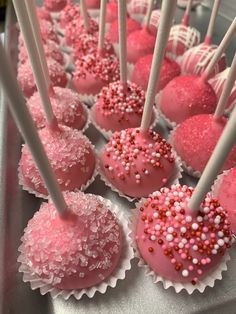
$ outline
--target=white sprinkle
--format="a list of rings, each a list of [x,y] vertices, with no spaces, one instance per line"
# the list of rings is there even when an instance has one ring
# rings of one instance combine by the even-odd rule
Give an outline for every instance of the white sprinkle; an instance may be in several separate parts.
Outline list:
[[[219,239],[217,242],[219,246],[224,246],[225,243],[223,239]]]
[[[152,235],[151,238],[152,241],[155,241],[156,240],[156,236],[154,235]]]
[[[171,234],[167,234],[166,239],[168,242],[172,241],[173,239],[173,235]]]
[[[167,233],[173,233],[174,232],[174,228],[172,227],[168,227],[167,231],[169,232]]]
[[[184,277],[188,277],[189,273],[189,271],[185,269],[182,271],[182,276]]]
[[[155,230],[159,231],[161,228],[162,227],[158,224],[155,225]]]
[[[187,222],[191,222],[192,221],[192,217],[190,216],[186,216],[186,220]]]
[[[194,263],[192,264],[197,264],[198,263],[198,259],[197,258],[193,258],[192,262]]]
[[[197,223],[193,223],[192,225],[192,229],[195,230],[196,230],[200,227],[199,226]]]
[[[185,227],[181,227],[181,230],[180,228],[181,233],[186,233],[187,229]]]

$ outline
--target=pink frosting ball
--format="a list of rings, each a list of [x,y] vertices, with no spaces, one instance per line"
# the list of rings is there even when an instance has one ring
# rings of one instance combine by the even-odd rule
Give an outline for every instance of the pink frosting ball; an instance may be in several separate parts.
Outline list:
[[[214,119],[213,115],[202,114],[191,117],[180,124],[176,129],[173,135],[172,144],[177,153],[183,161],[195,171],[198,171],[202,173],[208,161],[211,156],[216,145],[220,137],[227,122],[227,119],[223,118],[219,120]],[[228,158],[223,167],[222,170],[228,169],[236,165],[236,145],[232,150],[228,157]]]
[[[118,43],[119,41],[118,22],[119,24],[118,20],[114,20],[109,27],[108,37],[112,43]],[[141,29],[141,25],[135,20],[131,18],[127,17],[126,20],[126,30],[127,36],[131,33],[133,32]]]
[[[236,231],[236,210],[235,206],[236,202],[236,192],[235,188],[236,184],[236,168],[232,168],[227,172],[218,177],[218,181],[213,191],[213,195],[218,199],[222,207],[227,211],[229,220],[231,227],[232,230],[235,235]]]
[[[130,63],[135,63],[139,60],[138,59],[146,55],[151,54],[153,53],[156,39],[152,34],[145,29],[141,29],[133,32],[127,37],[127,61]]]
[[[40,19],[39,23],[40,22],[42,21],[40,20],[46,20],[52,24],[53,24],[53,21],[50,13],[43,7],[37,7],[36,10],[37,10],[37,14],[39,21]]]
[[[203,278],[207,276],[220,264],[222,257],[228,248],[230,248],[232,243],[232,233],[228,222],[227,215],[217,200],[212,198],[210,194],[207,194],[196,215],[192,214],[188,208],[188,201],[192,194],[193,188],[185,186],[174,185],[169,188],[163,188],[149,196],[147,200],[141,203],[138,207],[140,211],[136,229],[136,241],[139,252],[145,261],[154,272],[158,275],[173,282],[198,284]]]
[[[146,134],[142,134],[139,129],[132,129],[130,128],[119,132],[115,132],[108,143],[105,146],[100,156],[101,168],[106,178],[113,186],[124,194],[133,197],[144,197],[164,186],[173,175],[175,168],[175,159],[171,147],[159,134],[152,130],[149,130]]]
[[[209,82],[213,88],[217,96],[218,101],[219,100],[228,77],[230,68],[228,67],[223,71],[215,75]],[[231,92],[230,96],[227,101],[226,108],[232,110],[234,107],[236,103],[236,82],[235,82]]]
[[[160,111],[164,114],[167,119],[178,124],[182,122],[188,118],[194,115],[205,113],[213,113],[216,107],[217,102],[217,98],[215,93],[213,89],[209,83],[204,81],[201,77],[195,76],[178,76],[170,81],[162,91],[159,101],[159,107]]]
[[[62,191],[73,191],[79,189],[91,179],[93,175],[95,167],[95,158],[90,141],[79,131],[65,126],[60,125],[58,130],[51,130],[48,128],[44,128],[38,131],[45,150]],[[48,192],[41,177],[38,169],[27,146],[23,145],[20,163],[20,168],[22,176],[23,185],[34,192],[47,196]]]
[[[41,20],[40,22],[40,26],[42,38],[45,43],[47,43],[48,40],[54,41],[57,44],[59,44],[59,38],[55,28],[51,23],[45,20]]]
[[[66,219],[61,219],[50,198],[48,203],[44,202],[25,228],[23,238],[23,246],[25,258],[25,262],[32,273],[45,282],[59,289],[66,290],[87,288],[98,284],[110,276],[119,263],[122,245],[122,236],[119,222],[115,215],[111,212],[110,208],[101,197],[90,194],[68,192],[63,194],[68,207],[70,216]]]
[[[217,47],[216,45],[208,45],[204,43],[201,44],[188,50],[184,53],[182,58],[181,61],[181,70],[183,74],[190,74],[199,75],[204,72],[204,71],[212,58],[216,51]],[[226,68],[226,57],[224,53],[217,63],[212,73],[212,76],[222,71]]]
[[[49,41],[43,45],[46,58],[51,58],[62,65],[66,64],[65,63],[64,57],[58,45],[53,41],[49,40]],[[25,45],[21,45],[19,53],[19,60],[21,63],[25,63],[28,59],[28,54]]]
[[[94,35],[93,35],[85,33],[81,35],[74,41],[73,50],[72,55],[73,53],[73,58],[74,62],[83,57],[86,55],[96,53],[98,52],[98,34]],[[113,46],[110,41],[105,36],[104,40],[103,51],[103,55],[112,54],[114,54],[114,50]]]
[[[86,0],[86,4],[88,9],[100,9],[100,0]]]
[[[44,5],[46,9],[52,12],[58,12],[62,10],[66,5],[67,4],[67,0],[44,0]]]
[[[29,60],[23,64],[18,67],[18,80],[25,96],[27,98],[31,97],[33,94],[37,89],[34,78],[31,65],[29,61]],[[63,67],[57,62],[56,61],[52,59],[48,59],[47,62],[49,71],[49,75],[51,80],[52,86],[57,86],[64,87],[66,86],[68,82],[66,74]]]
[[[78,41],[80,36],[85,33],[88,34],[95,36],[98,35],[98,25],[96,21],[91,18],[89,19],[90,27],[88,31],[86,28],[85,28],[83,19],[81,19],[78,15],[75,19],[71,19],[73,20],[66,26],[65,31],[65,41],[68,46],[72,46],[73,47]],[[78,35],[79,33],[79,37]]]
[[[54,94],[51,94],[50,97],[52,108],[55,115],[59,124],[65,125],[74,129],[82,130],[86,123],[88,117],[86,112],[83,106],[77,93],[68,88],[54,87]],[[40,96],[38,92],[35,92],[32,97],[28,100],[27,105],[37,128],[42,128],[47,125],[43,108]]]
[[[142,116],[145,99],[145,92],[136,84],[128,81],[127,84],[126,90],[124,90],[124,86],[118,80],[117,82],[111,83],[107,86],[103,88],[98,96],[97,101],[93,107],[94,121],[95,119],[96,124],[107,131],[120,131],[127,128],[139,127],[141,123]]]
[[[135,65],[134,68],[132,75],[131,80],[132,81],[139,85],[146,91],[147,89],[149,78],[152,63],[153,55],[148,55],[139,59]],[[156,91],[157,93],[165,87],[169,81],[170,81],[175,77],[180,75],[180,66],[173,60],[169,58],[165,57],[162,63],[160,76],[158,85]]]
[[[68,2],[67,4],[60,13],[60,27],[62,28],[66,28],[67,24],[69,24],[73,19],[78,20],[80,17],[80,9],[79,4],[74,3],[72,2]]]
[[[200,32],[196,29],[192,27],[186,26],[182,24],[180,24],[172,26],[167,44],[166,52],[171,56],[176,57],[183,55],[185,51],[199,44],[200,42]]]
[[[114,2],[109,2],[111,3],[107,3],[106,10],[106,21],[107,23],[111,23],[116,20],[118,19],[118,3]]]
[[[73,74],[73,84],[78,93],[83,94],[88,94],[95,95],[99,93],[102,88],[107,85],[111,82],[119,80],[119,62],[116,56],[112,55],[108,55],[104,57],[97,53],[93,54],[87,55],[76,61],[75,66],[75,70]]]

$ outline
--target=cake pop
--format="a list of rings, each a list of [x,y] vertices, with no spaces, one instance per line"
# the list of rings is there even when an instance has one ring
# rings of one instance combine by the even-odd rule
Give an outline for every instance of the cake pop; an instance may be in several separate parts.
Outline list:
[[[45,8],[49,11],[52,12],[59,12],[66,6],[67,2],[67,0],[45,0],[44,3]]]
[[[68,88],[54,87],[53,89],[53,93],[51,93],[50,98],[52,109],[59,124],[65,125],[69,127],[74,129],[81,130],[85,127],[88,118],[86,110],[84,106],[81,102],[79,97],[77,93]],[[42,106],[39,92],[35,92],[29,99],[27,103],[30,112],[35,124],[37,128],[41,129],[47,125],[44,112]]]
[[[116,20],[118,19],[118,5],[116,1],[112,1],[112,2],[107,3],[106,14],[106,21],[107,23],[111,23]]]
[[[212,190],[213,196],[217,198],[222,207],[227,211],[228,217],[231,227],[233,233],[236,234],[236,212],[235,208],[236,198],[235,188],[236,182],[236,167],[233,168],[223,173],[223,174],[219,175],[213,187],[213,192]]]
[[[149,22],[148,28],[153,35],[156,35],[158,28],[161,14],[161,10],[153,10],[151,14],[150,20],[150,24]]]
[[[148,83],[151,66],[153,57],[153,55],[148,55],[139,59],[135,65],[131,76],[131,81],[134,82],[142,87],[142,89],[146,91]],[[157,93],[161,90],[174,78],[180,75],[180,67],[177,62],[176,62],[170,58],[166,57],[165,56],[162,63],[160,76],[158,86],[157,85],[156,93]]]
[[[88,9],[99,9],[100,7],[100,0],[86,0],[86,4]]]
[[[46,20],[52,24],[53,24],[53,20],[50,14],[47,9],[44,8],[46,7],[37,7],[37,15],[39,20]]]
[[[79,4],[74,3],[71,1],[67,1],[67,3],[65,7],[61,10],[60,15],[60,26],[62,29],[66,28],[69,23],[73,20],[77,20],[78,21],[80,17],[80,9]]]
[[[185,52],[182,57],[180,62],[181,66],[181,70],[183,74],[192,74],[199,75],[204,72],[217,49],[217,46],[212,44],[212,39],[214,27],[218,9],[220,4],[220,0],[215,0],[213,7],[211,16],[206,36],[204,42],[195,47],[193,47]],[[215,66],[211,74],[213,77],[217,73],[223,71],[226,67],[226,58],[225,54],[222,54]]]
[[[191,11],[192,4],[192,0],[188,0],[188,5],[186,8],[186,10],[182,20],[181,24],[179,24],[172,26],[170,33],[169,39],[167,45],[166,51],[168,55],[174,58],[175,58],[184,54],[184,52],[197,45],[200,43],[200,32],[195,28],[189,26],[190,11]]]

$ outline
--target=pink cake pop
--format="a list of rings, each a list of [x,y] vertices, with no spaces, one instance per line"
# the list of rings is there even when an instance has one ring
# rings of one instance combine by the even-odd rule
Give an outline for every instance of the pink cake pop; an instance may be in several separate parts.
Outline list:
[[[44,5],[47,10],[51,12],[59,12],[66,6],[67,2],[67,0],[44,0]]]
[[[78,190],[85,187],[94,174],[95,166],[95,158],[92,146],[88,139],[80,132],[74,129],[73,130],[65,126],[60,125],[57,130],[52,131],[48,128],[46,128],[39,130],[39,135],[55,174],[62,191],[71,191]],[[32,156],[27,146],[23,145],[20,163],[21,184],[22,184],[24,188],[30,192],[40,196],[47,197],[48,193],[44,183],[41,177],[38,169],[32,158]]]
[[[100,7],[100,0],[86,0],[86,4],[88,9],[99,9]]]
[[[171,188],[163,188],[159,191],[154,193],[138,205],[140,213],[138,219],[135,234],[137,247],[142,257],[151,269],[158,275],[165,279],[169,280],[173,283],[189,283],[195,286],[213,271],[221,263],[222,257],[231,246],[232,242],[232,236],[226,213],[220,205],[219,202],[208,193],[202,203],[195,215],[190,212],[188,208],[188,202],[193,192],[193,188],[183,185],[172,185]]]
[[[44,44],[44,49],[46,57],[47,58],[51,58],[63,66],[65,65],[65,60],[63,54],[60,50],[59,46],[53,41],[50,41],[50,40],[45,43]],[[25,63],[28,59],[28,57],[27,50],[24,44],[20,46],[19,55],[19,60],[21,64]]]
[[[181,59],[181,70],[183,74],[190,74],[199,75],[204,72],[217,49],[217,46],[212,44],[212,39],[214,27],[218,9],[220,4],[220,0],[215,0],[213,7],[211,16],[206,36],[204,42],[199,45],[188,50],[184,53]],[[217,73],[223,71],[226,67],[226,57],[224,53],[215,65],[215,67],[211,74],[213,77]]]
[[[50,98],[52,109],[59,124],[65,125],[71,128],[75,129],[82,130],[86,124],[87,120],[87,113],[77,93],[68,88],[54,87],[53,89],[53,93],[51,93]],[[42,107],[40,94],[37,92],[35,92],[32,97],[28,100],[27,105],[37,128],[41,129],[47,125],[44,111]]]
[[[171,147],[160,135],[153,131],[149,130],[146,134],[142,134],[139,129],[130,129],[130,128],[119,132],[115,132],[103,150],[100,157],[101,169],[106,178],[112,186],[126,195],[137,198],[147,196],[154,191],[167,184],[173,175],[176,167],[175,158],[172,152]]]
[[[37,7],[37,15],[39,20],[46,20],[52,24],[53,24],[53,22],[52,18],[50,14],[45,7]]]
[[[41,20],[40,22],[40,26],[42,38],[44,42],[48,42],[46,41],[51,40],[58,44],[60,43],[60,41],[55,28],[51,23],[45,20]]]
[[[186,9],[185,13],[182,20],[181,24],[174,25],[171,29],[169,39],[167,45],[166,51],[168,55],[175,58],[184,54],[184,52],[200,43],[200,32],[195,28],[189,26],[189,21],[191,8],[192,4],[192,0],[189,0]]]
[[[65,28],[66,28],[69,23],[74,19],[78,21],[78,20],[80,16],[80,8],[78,3],[74,3],[71,1],[67,1],[67,4],[60,13],[60,27],[64,29]]]
[[[215,66],[221,57],[224,51],[229,44],[236,28],[236,18],[235,18],[213,56],[207,67],[201,75],[202,76],[189,75],[185,75],[177,77],[170,81],[163,90],[158,101],[159,109],[166,119],[167,124],[171,127],[175,126],[191,116],[199,114],[206,114],[213,113],[216,107],[217,99],[215,92],[208,82],[209,77],[210,77]]]
[[[94,95],[98,94],[103,87],[111,82],[118,80],[119,76],[119,63],[117,58],[113,55],[108,55],[103,57],[98,53],[87,55],[85,56],[75,62],[75,70],[73,74],[73,79],[72,81],[75,88],[80,94],[87,94]]]
[[[213,78],[209,80],[209,82],[213,88],[216,94],[218,101],[220,97],[224,88],[224,86],[228,76],[230,68],[228,67],[223,71],[214,76]],[[228,100],[225,108],[229,110],[232,110],[236,103],[236,81],[235,83],[230,96]]]
[[[107,35],[109,39],[112,43],[118,43],[119,39],[118,24],[118,19],[112,22],[109,27],[108,35]],[[133,32],[141,29],[141,27],[139,23],[135,20],[127,16],[126,23],[127,36]]]
[[[107,3],[106,14],[106,21],[107,23],[111,23],[116,20],[118,19],[118,5],[116,1],[112,1],[112,2]]]
[[[37,89],[34,78],[31,65],[30,64],[29,60],[28,59],[24,64],[21,64],[18,68],[18,80],[25,96],[27,98],[31,97],[33,94]],[[57,62],[56,61],[52,59],[48,59],[47,61],[50,79],[53,86],[57,86],[64,87],[66,86],[68,82],[66,74],[63,67]]]
[[[135,65],[134,68],[133,73],[132,71],[131,81],[134,82],[142,87],[142,89],[146,91],[147,89],[150,71],[153,57],[153,55],[148,55],[139,59]],[[156,90],[156,94],[157,93],[161,90],[175,77],[180,75],[180,66],[173,60],[167,57],[165,57],[162,63],[160,76],[158,85]]]
[[[213,189],[212,194],[213,192],[214,197],[216,197],[223,208],[227,211],[229,220],[233,233],[236,234],[236,209],[235,211],[236,195],[235,189],[236,183],[236,167],[233,168],[229,170],[230,171],[225,172],[218,177]]]
[[[72,219],[62,220],[57,212],[54,205],[51,200],[47,203],[42,204],[39,210],[28,223],[24,233],[23,240],[25,263],[29,268],[30,272],[47,283],[50,279],[50,284],[54,287],[65,290],[78,289],[83,289],[88,287],[95,286],[109,277],[117,266],[120,259],[122,244],[122,240],[120,224],[116,217],[111,211],[109,206],[97,196],[90,194],[78,193],[64,193],[64,197],[67,204],[69,212],[72,216]],[[37,256],[43,256],[43,258],[37,258]]]

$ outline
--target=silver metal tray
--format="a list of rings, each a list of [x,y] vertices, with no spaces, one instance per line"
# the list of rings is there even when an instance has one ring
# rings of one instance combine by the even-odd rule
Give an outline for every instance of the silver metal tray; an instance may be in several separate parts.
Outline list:
[[[224,273],[223,280],[217,282],[214,288],[207,288],[204,294],[194,293],[191,297],[184,292],[176,294],[173,289],[164,290],[162,284],[153,284],[151,278],[145,276],[143,269],[138,268],[136,258],[132,263],[132,269],[128,272],[125,280],[118,282],[117,287],[113,289],[109,288],[105,295],[97,294],[92,300],[85,297],[79,301],[71,298],[67,301],[60,299],[53,300],[48,296],[41,296],[39,291],[32,291],[28,284],[22,283],[22,275],[18,273],[18,265],[16,261],[18,254],[17,249],[20,243],[20,238],[27,223],[41,203],[32,196],[22,191],[18,184],[17,171],[18,160],[20,156],[21,138],[10,115],[8,114],[7,105],[2,93],[0,91],[0,313],[19,314],[72,314],[76,313],[129,314],[150,313],[148,314],[167,313],[171,314],[178,313],[236,313],[236,253],[235,246],[231,251],[231,259],[228,272]],[[13,63],[16,67],[17,59],[16,45],[17,41],[14,10],[9,2],[7,17],[5,39],[6,47]],[[97,178],[88,191],[108,198],[122,207],[128,217],[129,211],[135,205],[123,199],[109,189]],[[192,23],[204,34],[206,29],[209,16],[209,10],[200,6],[191,18]],[[230,22],[219,16],[214,37],[215,43],[220,41]],[[103,146],[105,142],[102,136],[91,126],[86,133],[98,148]],[[236,48],[235,40],[228,54],[228,59],[231,60]],[[191,185],[195,185],[195,181],[186,175],[182,181]],[[167,136],[167,130],[161,125],[159,129],[163,136]],[[179,10],[177,16],[177,22],[183,13]]]

